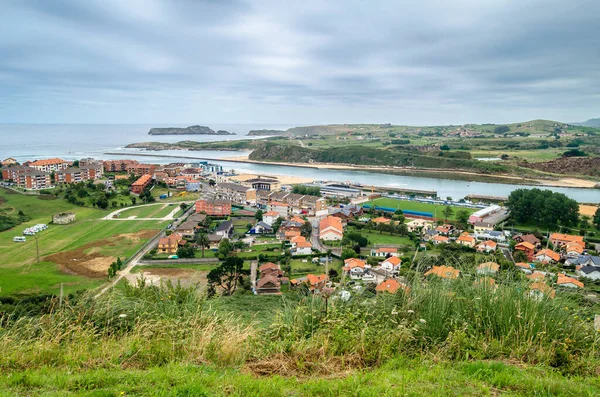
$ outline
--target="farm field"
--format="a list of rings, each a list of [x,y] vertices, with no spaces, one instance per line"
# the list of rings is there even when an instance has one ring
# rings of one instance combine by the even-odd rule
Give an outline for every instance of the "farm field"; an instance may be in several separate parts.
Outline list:
[[[446,206],[442,205],[425,203],[414,201],[399,200],[390,198],[378,198],[365,204],[398,209],[432,213],[434,217],[441,218],[443,217],[442,212]],[[477,209],[461,207],[451,206],[454,212],[454,213],[451,219],[455,219],[456,213],[460,210],[464,209],[470,213],[476,212]]]
[[[21,210],[33,219],[12,229],[0,233],[0,294],[9,294],[14,292],[33,293],[58,293],[62,281],[66,292],[97,286],[105,281],[106,269],[118,257],[124,259],[131,255],[146,241],[168,223],[161,221],[106,221],[99,219],[108,214],[111,210],[103,211],[98,209],[78,207],[60,199],[50,200],[43,200],[36,196],[24,196],[1,189],[0,194],[3,202],[0,208],[17,211]],[[21,235],[25,228],[39,223],[49,224],[49,228],[37,234],[40,262],[36,264],[36,239],[28,235],[26,243],[13,243],[13,237]],[[50,225],[52,215],[60,212],[75,212],[77,221],[67,225]]]
[[[128,218],[134,216],[138,218],[162,218],[168,215],[173,211],[179,207],[174,204],[151,204],[153,205],[133,207],[125,210],[120,213],[120,218]]]

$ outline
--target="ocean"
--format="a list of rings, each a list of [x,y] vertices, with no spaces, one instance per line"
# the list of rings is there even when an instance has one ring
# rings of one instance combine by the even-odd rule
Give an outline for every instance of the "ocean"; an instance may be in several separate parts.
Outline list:
[[[205,135],[153,136],[147,135],[151,127],[183,127],[187,125],[146,125],[138,124],[116,125],[78,125],[74,124],[58,125],[0,125],[0,158],[13,157],[22,162],[28,160],[55,157],[72,160],[90,157],[101,159],[114,159],[131,157],[141,162],[164,163],[186,161],[181,159],[164,157],[135,157],[134,153],[139,153],[140,149],[123,149],[127,144],[146,141],[173,142],[184,140],[193,140],[203,142],[243,139],[252,139],[246,135],[251,129],[287,129],[294,125],[224,124],[206,124],[214,130],[224,130],[238,134],[229,136]],[[367,186],[384,186],[425,190],[436,190],[440,197],[460,198],[470,194],[477,194],[499,196],[508,196],[512,190],[531,186],[494,183],[474,182],[427,177],[406,176],[377,172],[346,170],[316,169],[288,166],[229,162],[223,159],[247,154],[244,152],[210,151],[161,151],[151,153],[212,159],[228,170],[232,169],[244,173],[255,173],[265,175],[284,175],[310,177],[316,180],[324,180],[357,183]],[[560,192],[580,202],[600,203],[600,189],[544,187],[553,191]],[[121,153],[125,155],[107,155],[106,152]]]

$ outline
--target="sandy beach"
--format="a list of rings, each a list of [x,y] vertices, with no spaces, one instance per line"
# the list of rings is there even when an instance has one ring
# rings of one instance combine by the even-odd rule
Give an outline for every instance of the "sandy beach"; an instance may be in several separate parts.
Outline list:
[[[295,184],[310,183],[314,181],[314,179],[309,177],[288,176],[284,175],[264,174],[256,174],[247,173],[243,174],[240,174],[230,178],[232,180],[240,181],[240,182],[259,177],[259,176],[276,178],[282,185],[291,184]]]
[[[225,157],[223,160],[260,164],[278,165],[287,166],[302,167],[318,169],[328,169],[353,170],[360,169],[374,171],[390,171],[394,170],[401,171],[439,173],[480,176],[487,176],[481,174],[465,171],[434,169],[424,169],[396,167],[374,166],[339,164],[315,163],[304,164],[300,163],[276,162],[264,162],[251,160],[246,156]],[[526,178],[508,175],[489,175],[489,177],[499,179],[506,179],[509,184],[512,180],[516,183],[522,183],[535,184],[544,186],[583,188],[594,188],[598,182],[577,178],[568,177],[552,180],[532,178]],[[308,183],[306,182],[289,182],[292,183]]]

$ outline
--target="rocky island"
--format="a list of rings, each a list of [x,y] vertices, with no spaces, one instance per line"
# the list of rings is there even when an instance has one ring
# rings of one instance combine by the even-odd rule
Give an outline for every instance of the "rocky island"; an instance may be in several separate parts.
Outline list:
[[[215,131],[210,128],[206,126],[193,125],[183,128],[172,127],[162,128],[151,128],[148,133],[148,135],[234,135],[236,134],[227,131],[221,130]]]

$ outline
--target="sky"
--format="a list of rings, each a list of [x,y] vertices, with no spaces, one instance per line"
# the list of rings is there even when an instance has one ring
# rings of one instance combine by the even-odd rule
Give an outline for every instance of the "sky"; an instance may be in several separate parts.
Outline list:
[[[414,125],[517,122],[540,118],[568,122],[583,121],[600,115],[600,0],[422,0],[418,1],[310,0],[297,1],[275,0],[125,0],[40,0],[0,1],[0,123],[155,123],[160,124],[245,123],[272,124],[387,123]]]

